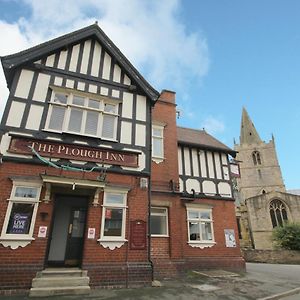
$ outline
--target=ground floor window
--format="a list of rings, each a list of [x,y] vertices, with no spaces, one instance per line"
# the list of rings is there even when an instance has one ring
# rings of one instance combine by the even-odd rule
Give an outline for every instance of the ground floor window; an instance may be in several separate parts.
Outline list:
[[[151,211],[150,226],[151,236],[158,236],[156,237],[163,236],[168,236],[168,212],[167,208],[155,207],[151,207]]]
[[[214,237],[213,227],[212,208],[204,206],[200,206],[196,205],[197,206],[187,206],[187,215],[188,237],[188,242],[191,246],[195,247],[199,247],[201,248],[213,246],[215,244]]]
[[[2,229],[0,239],[0,243],[5,246],[9,246],[14,249],[20,246],[24,247],[33,240],[33,233],[38,206],[42,183],[38,182],[32,182],[16,180],[13,180],[13,185],[10,197],[8,200],[8,205],[3,226]]]
[[[102,215],[102,220],[101,224],[100,237],[99,241],[102,246],[107,247],[111,249],[115,249],[115,247],[120,247],[126,241],[125,236],[126,228],[126,220],[127,198],[127,194],[128,190],[114,189],[105,189],[104,194],[103,206]]]

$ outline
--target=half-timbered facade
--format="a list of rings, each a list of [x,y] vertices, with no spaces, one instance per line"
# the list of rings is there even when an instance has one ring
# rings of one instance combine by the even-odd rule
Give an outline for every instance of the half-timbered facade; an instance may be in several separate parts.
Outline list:
[[[229,169],[228,155],[234,152],[205,133],[176,127],[175,94],[169,91],[158,92],[151,87],[100,28],[95,24],[13,55],[2,57],[2,64],[10,93],[2,119],[0,150],[1,155],[0,174],[0,290],[31,289],[31,295],[41,295],[45,290],[45,277],[49,276],[49,267],[54,267],[58,276],[65,275],[60,267],[76,267],[80,269],[81,292],[86,292],[90,287],[103,286],[126,286],[149,285],[154,276],[174,275],[192,265],[209,267],[216,266],[215,259],[220,266],[231,268],[243,268],[238,245],[228,242],[236,233]],[[73,288],[66,286],[65,292]]]

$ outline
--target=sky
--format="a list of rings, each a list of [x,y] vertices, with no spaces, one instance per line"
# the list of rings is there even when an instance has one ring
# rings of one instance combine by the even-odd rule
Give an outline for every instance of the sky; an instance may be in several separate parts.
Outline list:
[[[92,24],[97,20],[99,25],[124,54],[157,91],[164,89],[175,91],[177,106],[180,116],[177,121],[179,126],[205,130],[227,145],[233,148],[233,141],[239,142],[240,127],[242,108],[246,108],[262,140],[268,142],[273,134],[284,181],[287,189],[300,189],[300,159],[299,155],[300,99],[300,1],[295,0],[123,0],[0,0],[0,56],[8,55]],[[1,117],[8,95],[5,79],[1,67],[0,74],[0,115]]]

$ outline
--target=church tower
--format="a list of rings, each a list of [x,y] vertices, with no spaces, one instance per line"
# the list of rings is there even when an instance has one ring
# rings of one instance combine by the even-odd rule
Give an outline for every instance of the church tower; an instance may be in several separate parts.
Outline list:
[[[236,160],[240,161],[240,171],[241,177],[237,179],[237,185],[242,198],[245,199],[255,196],[273,191],[278,191],[285,192],[285,186],[283,182],[281,171],[278,161],[275,147],[274,136],[268,143],[261,140],[261,139],[245,108],[243,108],[242,115],[240,137],[240,144],[235,144],[234,148],[237,152]]]

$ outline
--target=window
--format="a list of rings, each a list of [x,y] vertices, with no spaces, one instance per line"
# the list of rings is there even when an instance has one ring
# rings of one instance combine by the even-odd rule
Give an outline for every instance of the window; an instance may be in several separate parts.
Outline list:
[[[214,239],[213,227],[212,212],[212,208],[198,208],[188,207],[187,210],[188,235],[188,242],[191,246],[196,247],[204,248],[205,247],[210,247],[215,244]]]
[[[71,93],[66,93],[54,91],[53,92],[46,124],[46,129],[51,131],[64,132],[89,136],[97,137],[105,139],[116,139],[118,112],[118,103],[108,100],[110,99],[88,97]]]
[[[0,238],[0,243],[6,247],[9,246],[13,249],[15,249],[21,246],[23,247],[27,245],[33,240],[33,233],[36,215],[38,207],[39,199],[41,188],[41,183],[33,182],[23,182],[15,180],[13,183],[13,187],[11,193],[10,199],[8,199],[8,205],[4,222]]]
[[[278,226],[283,226],[288,220],[286,208],[284,203],[281,201],[277,199],[270,201],[270,205],[269,207],[270,211],[270,215],[272,223],[273,228],[277,227]]]
[[[261,159],[260,152],[256,151],[255,150],[252,154],[252,157],[254,165],[261,165]]]
[[[151,236],[168,236],[168,212],[167,208],[152,207],[151,210],[150,226]]]
[[[164,157],[164,151],[163,138],[163,134],[164,126],[154,125],[152,127],[152,157],[154,158],[158,158],[160,162],[161,161],[162,161]]]
[[[98,240],[103,247],[107,247],[112,250],[117,247],[121,247],[126,241],[125,236],[126,214],[127,194],[128,190],[116,190],[106,189],[104,193],[102,216],[101,228],[100,235],[100,239]]]

